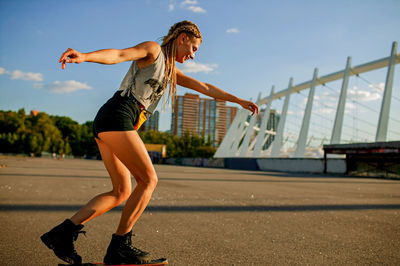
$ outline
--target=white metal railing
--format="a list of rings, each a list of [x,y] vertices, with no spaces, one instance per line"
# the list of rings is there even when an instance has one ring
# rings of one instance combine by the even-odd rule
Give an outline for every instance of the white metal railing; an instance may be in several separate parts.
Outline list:
[[[382,68],[388,67],[388,68],[375,139],[377,141],[386,141],[388,129],[388,124],[393,83],[395,65],[400,63],[400,54],[397,53],[397,42],[393,42],[390,56],[352,67],[351,64],[351,57],[347,58],[345,69],[324,76],[318,77],[318,70],[316,67],[314,71],[313,79],[293,86],[293,80],[291,77],[287,88],[275,93],[273,86],[270,95],[264,98],[259,97],[256,103],[260,106],[266,105],[263,116],[259,125],[256,124],[256,117],[251,117],[250,122],[246,122],[248,115],[248,111],[243,109],[238,112],[227,133],[220,145],[214,156],[215,158],[234,157],[263,157],[267,152],[262,149],[268,136],[272,133],[266,130],[272,102],[285,96],[285,98],[276,132],[274,132],[274,140],[268,152],[270,157],[280,157],[285,123],[291,94],[310,88],[302,123],[298,138],[296,142],[296,148],[293,154],[296,157],[303,157],[306,149],[308,132],[310,125],[310,119],[316,86],[343,79],[331,137],[330,143],[335,144],[340,143],[341,139],[345,105],[347,97],[347,90],[349,77]]]

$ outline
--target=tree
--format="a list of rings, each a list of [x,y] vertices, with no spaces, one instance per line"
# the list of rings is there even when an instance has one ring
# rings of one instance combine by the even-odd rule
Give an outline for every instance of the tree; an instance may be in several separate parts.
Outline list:
[[[82,126],[77,122],[68,117],[62,116],[50,116],[55,125],[60,131],[62,135],[62,139],[64,140],[65,144],[69,146],[67,150],[65,147],[64,152],[66,154],[73,154],[79,156],[85,155],[84,148],[81,144],[82,135],[81,130]]]
[[[89,121],[81,125],[77,122],[68,117],[62,116],[50,116],[46,113],[42,112],[34,116],[26,114],[24,108],[17,111],[19,112],[7,111],[0,111],[0,152],[34,154],[39,155],[44,152],[63,154],[78,156],[100,157],[99,151],[92,132],[93,122]],[[144,143],[163,144],[167,145],[167,157],[201,157],[205,158],[212,157],[216,150],[211,146],[210,135],[206,139],[190,132],[184,132],[182,137],[176,136],[169,133],[154,131],[138,132]]]
[[[80,143],[83,148],[81,151],[84,153],[81,155],[84,155],[92,157],[100,157],[100,154],[97,145],[96,141],[94,139],[93,130],[92,132],[93,125],[93,121],[88,121],[82,125],[81,128],[81,139]]]
[[[159,144],[165,144],[167,147],[167,157],[174,157],[178,158],[187,157],[200,157],[207,158],[212,157],[215,152],[215,148],[212,147],[210,143],[206,143],[204,137],[199,136],[195,134],[186,131],[182,137],[176,136],[169,133],[160,132],[154,131],[148,131],[146,132],[139,132],[139,134],[142,139],[144,143]]]
[[[19,130],[17,129],[23,128],[24,122],[18,114],[14,112],[10,111],[0,111],[0,132],[5,133],[15,133]]]
[[[32,153],[36,155],[40,155],[43,150],[42,147],[43,140],[43,136],[40,133],[34,132],[30,134],[29,134],[27,138],[26,147],[28,148],[25,150],[29,151],[26,153]]]
[[[28,147],[36,154],[43,152],[49,152],[54,153],[58,148],[59,144],[62,140],[62,136],[60,131],[54,124],[50,117],[45,113],[41,112],[35,116],[29,115],[25,120],[28,122],[25,124],[27,131],[27,133],[32,135],[32,138],[30,138],[30,144]]]
[[[24,119],[25,117],[25,109],[20,109],[17,113],[12,111],[0,111],[0,145],[1,149],[5,152],[12,153],[19,153],[23,152],[24,146],[23,141],[25,133]]]

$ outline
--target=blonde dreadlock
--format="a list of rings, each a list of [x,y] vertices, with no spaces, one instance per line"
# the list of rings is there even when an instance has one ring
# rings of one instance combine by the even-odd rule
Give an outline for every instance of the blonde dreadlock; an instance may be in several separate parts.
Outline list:
[[[190,21],[185,20],[177,23],[172,26],[169,30],[168,34],[163,37],[163,41],[161,46],[165,53],[166,59],[165,72],[164,79],[163,90],[165,90],[169,82],[170,88],[169,86],[168,100],[171,95],[173,105],[176,92],[176,81],[175,60],[177,49],[177,44],[176,40],[180,33],[185,33],[191,38],[200,38],[200,41],[202,41],[202,36],[199,29],[197,25]],[[163,103],[165,105],[165,94],[164,92]]]

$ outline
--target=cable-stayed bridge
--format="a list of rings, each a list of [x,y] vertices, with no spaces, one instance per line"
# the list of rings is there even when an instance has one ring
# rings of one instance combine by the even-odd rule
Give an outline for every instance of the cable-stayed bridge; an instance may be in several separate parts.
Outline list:
[[[400,63],[400,56],[397,52],[397,42],[393,42],[390,56],[353,66],[351,57],[347,58],[344,69],[320,77],[318,68],[315,68],[311,80],[298,84],[294,84],[293,78],[290,78],[288,87],[276,92],[274,85],[267,96],[262,98],[260,92],[256,102],[262,111],[260,115],[251,117],[247,110],[241,109],[236,116],[214,156],[218,158],[246,157],[251,158],[285,157],[298,158],[323,156],[322,145],[329,144],[364,143],[393,141],[400,140],[400,93],[394,89],[395,64]],[[371,82],[369,75],[381,75],[381,82]]]

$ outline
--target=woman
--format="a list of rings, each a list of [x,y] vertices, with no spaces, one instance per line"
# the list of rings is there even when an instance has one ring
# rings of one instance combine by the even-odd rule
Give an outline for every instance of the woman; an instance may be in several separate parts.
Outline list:
[[[175,61],[182,63],[189,59],[194,59],[194,55],[203,40],[197,25],[189,21],[182,21],[172,26],[164,38],[161,46],[155,42],[145,42],[126,49],[108,49],[85,53],[81,53],[70,48],[64,52],[59,61],[64,69],[67,63],[93,62],[103,64],[115,64],[126,61],[134,61],[122,82],[119,90],[100,109],[94,121],[93,129],[96,141],[106,168],[111,178],[113,189],[95,197],[70,218],[66,220],[41,237],[42,241],[61,259],[72,264],[81,264],[81,258],[75,251],[74,244],[85,223],[126,201],[117,230],[113,235],[104,260],[104,264],[127,264],[148,262],[150,254],[133,247],[131,242],[132,228],[145,209],[157,184],[157,175],[144,145],[136,130],[145,119],[145,113],[152,113],[155,109],[168,84],[169,88],[168,97],[175,98],[177,84],[189,88],[214,98],[237,103],[254,113],[258,112],[258,107],[252,102],[238,98],[210,84],[200,82],[184,74],[175,67]],[[130,173],[134,176],[136,183],[135,189],[131,193],[131,182]]]

